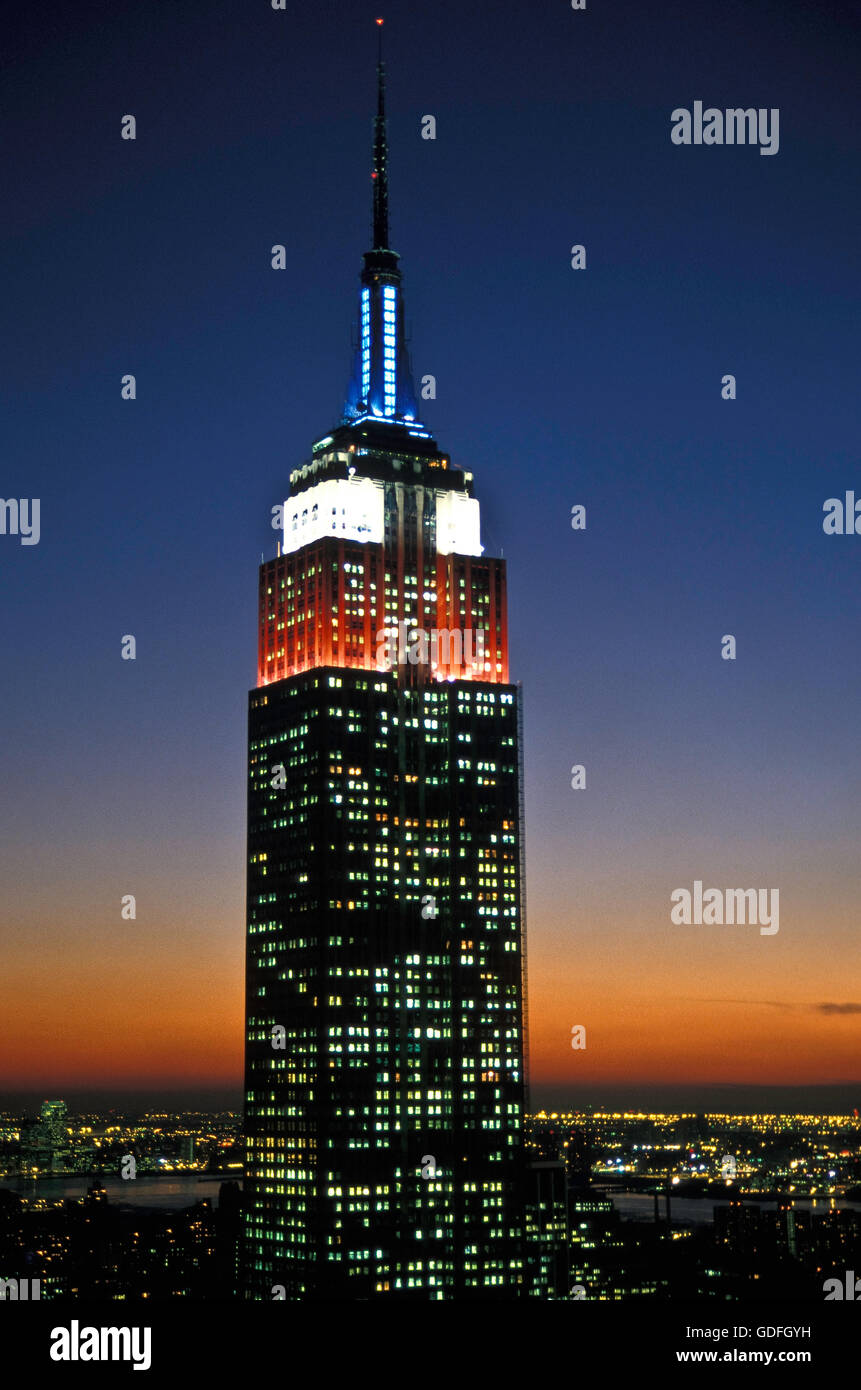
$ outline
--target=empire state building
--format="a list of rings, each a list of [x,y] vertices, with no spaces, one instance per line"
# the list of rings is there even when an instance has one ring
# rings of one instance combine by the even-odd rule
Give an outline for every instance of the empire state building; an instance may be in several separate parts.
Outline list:
[[[484,554],[473,477],[441,450],[419,412],[405,337],[402,271],[389,242],[384,64],[380,60],[373,148],[373,243],[361,268],[355,358],[341,420],[312,445],[310,458],[292,472],[277,555],[259,568],[259,679],[249,698],[244,1232],[242,1277],[245,1297],[264,1300],[513,1298],[526,1291],[523,1161],[525,1090],[525,949],[520,692],[509,680],[505,562]]]

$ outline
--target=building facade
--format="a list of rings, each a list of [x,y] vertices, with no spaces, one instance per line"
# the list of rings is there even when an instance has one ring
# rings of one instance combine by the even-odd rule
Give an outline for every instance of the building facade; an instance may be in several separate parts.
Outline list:
[[[524,1223],[525,967],[520,693],[509,681],[505,563],[484,554],[472,474],[456,467],[420,421],[407,350],[399,257],[389,246],[383,62],[379,63],[373,163],[373,244],[361,271],[358,345],[342,418],[291,476],[278,554],[260,568],[258,681],[249,705],[246,1086],[243,1281],[245,1296],[254,1299],[511,1298],[526,1292]]]

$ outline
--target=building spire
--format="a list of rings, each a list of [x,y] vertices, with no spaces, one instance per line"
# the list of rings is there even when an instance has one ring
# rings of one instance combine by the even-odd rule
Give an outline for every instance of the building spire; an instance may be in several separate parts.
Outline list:
[[[385,109],[385,68],[382,57],[382,18],[378,18],[378,100],[374,126],[373,163],[373,246],[363,256],[359,310],[360,340],[357,346],[342,421],[349,424],[370,420],[406,426],[416,438],[430,438],[417,419],[417,406],[406,340],[399,255],[389,245],[386,114]]]
[[[378,62],[377,66],[378,88],[378,104],[374,127],[373,172],[373,250],[389,249],[387,158],[387,144],[385,106],[385,68],[382,56],[382,34],[383,18],[377,18],[378,34]]]

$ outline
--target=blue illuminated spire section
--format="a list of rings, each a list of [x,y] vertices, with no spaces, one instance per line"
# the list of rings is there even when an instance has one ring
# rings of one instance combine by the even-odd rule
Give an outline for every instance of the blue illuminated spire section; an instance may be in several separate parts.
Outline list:
[[[378,86],[377,112],[374,123],[372,185],[373,189],[373,249],[364,253],[359,308],[359,338],[343,416],[345,425],[370,419],[407,426],[411,432],[429,437],[417,418],[417,405],[405,335],[401,272],[398,267],[399,257],[389,246],[387,148],[387,134],[385,108],[385,68],[382,59],[381,30],[382,20],[377,19],[380,30],[380,51],[377,68]]]

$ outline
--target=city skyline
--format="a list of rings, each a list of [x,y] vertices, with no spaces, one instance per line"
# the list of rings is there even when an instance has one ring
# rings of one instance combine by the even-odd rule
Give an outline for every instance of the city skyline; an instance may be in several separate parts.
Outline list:
[[[545,1198],[544,1214],[531,1202],[527,1236],[533,1256],[527,1289],[530,1296],[620,1303],[656,1305],[699,1296],[719,1305],[764,1299],[803,1300],[808,1318],[814,1301],[852,1299],[854,1279],[843,1267],[854,1264],[860,1221],[859,1115],[839,1117],[589,1113],[527,1115],[524,1146]],[[244,1145],[242,1115],[235,1112],[72,1113],[59,1099],[43,1103],[38,1119],[0,1112],[0,1267],[19,1273],[0,1280],[0,1301],[95,1299],[224,1301],[237,1297],[242,1199],[237,1184]],[[291,1296],[278,1286],[260,1290],[263,1301]]]
[[[511,680],[524,680],[531,1078],[536,1098],[693,1095],[819,1095],[848,1110],[858,1099],[857,851],[861,765],[851,717],[860,659],[846,632],[856,601],[855,539],[823,535],[822,503],[858,484],[852,438],[851,242],[842,224],[820,227],[809,208],[834,200],[848,143],[842,8],[826,6],[819,29],[783,14],[771,72],[758,70],[772,10],[748,11],[749,53],[737,52],[730,4],[704,38],[676,5],[646,19],[630,8],[624,45],[599,14],[531,17],[526,46],[516,7],[503,5],[491,34],[477,16],[450,16],[450,30],[397,4],[386,8],[398,244],[408,268],[416,377],[433,372],[439,388],[421,416],[481,486],[486,545],[510,566]],[[298,16],[281,48],[258,16],[242,28],[219,6],[188,82],[146,97],[147,37],[119,62],[130,14],[97,38],[96,101],[85,111],[63,73],[62,34],[34,50],[22,21],[20,70],[56,80],[57,104],[78,116],[59,134],[29,108],[22,76],[12,80],[10,152],[19,192],[6,223],[22,328],[3,388],[16,394],[5,493],[43,498],[39,546],[3,537],[5,728],[3,1050],[0,1095],[242,1092],[243,717],[236,670],[253,671],[249,557],[273,543],[269,509],[342,386],[354,247],[363,244],[368,74],[362,61],[370,16],[344,13],[339,32]],[[782,108],[780,152],[678,149],[670,141],[670,113],[710,87],[722,101]],[[670,924],[670,893],[696,882],[781,889],[780,932]],[[689,49],[638,72],[636,35],[677,26]],[[195,4],[154,31],[182,46],[198,15]],[[236,74],[219,111],[204,90],[230,62]],[[122,145],[120,115],[138,109],[139,140]],[[489,53],[485,72],[465,60],[480,31]],[[272,243],[288,245],[288,274],[269,268]],[[139,638],[135,665],[119,660],[122,633]],[[120,376],[138,374],[136,402],[120,400]],[[720,399],[723,372],[738,374],[738,400]],[[738,633],[737,662],[719,658],[725,632]],[[570,245],[585,243],[587,272],[570,269]],[[437,140],[421,140],[423,113],[437,113]],[[571,530],[572,505],[588,506],[587,530]],[[137,896],[137,920],[120,918],[122,895]],[[571,790],[573,764],[586,765],[587,790]],[[587,1027],[586,1051],[571,1050],[572,1025]],[[333,214],[325,201],[333,180],[344,191]]]

